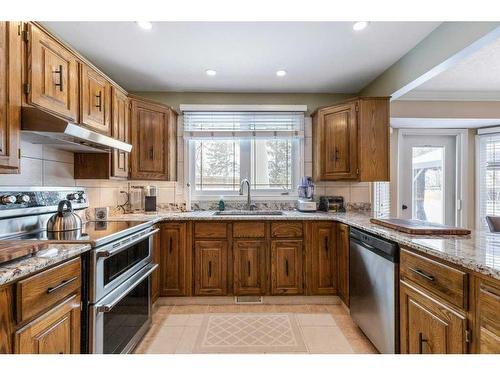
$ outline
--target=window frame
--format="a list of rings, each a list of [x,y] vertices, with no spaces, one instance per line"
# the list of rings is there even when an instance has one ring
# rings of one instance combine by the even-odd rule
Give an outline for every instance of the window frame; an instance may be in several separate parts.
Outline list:
[[[274,200],[293,200],[299,198],[296,187],[300,181],[300,177],[304,174],[305,163],[304,162],[304,138],[293,138],[292,141],[295,146],[292,145],[292,180],[290,189],[251,189],[251,195],[256,200],[270,198]],[[195,177],[195,143],[193,139],[184,139],[185,159],[187,161],[185,171],[186,175],[191,186],[191,198],[194,200],[217,200],[223,195],[224,199],[233,200],[242,199],[238,191],[222,190],[218,190],[202,191],[196,190]],[[240,179],[248,178],[252,184],[251,175],[251,146],[249,143],[247,147],[240,147],[240,173]],[[246,163],[241,163],[242,159],[247,159]]]

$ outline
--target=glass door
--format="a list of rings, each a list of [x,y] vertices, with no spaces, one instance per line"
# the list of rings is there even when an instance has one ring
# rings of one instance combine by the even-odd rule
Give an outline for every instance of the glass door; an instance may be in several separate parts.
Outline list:
[[[456,137],[452,136],[432,135],[404,135],[399,148],[400,152],[399,175],[399,195],[400,201],[399,214],[401,218],[422,220],[441,224],[456,225]]]

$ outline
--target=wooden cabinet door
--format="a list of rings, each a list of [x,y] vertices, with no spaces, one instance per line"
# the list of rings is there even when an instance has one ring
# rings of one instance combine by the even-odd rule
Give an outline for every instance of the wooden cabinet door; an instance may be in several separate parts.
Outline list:
[[[474,335],[477,340],[477,352],[481,354],[500,354],[500,320],[499,316],[500,310],[500,285],[492,282],[487,282],[482,279],[479,283],[477,304],[476,308],[477,322],[476,334]]]
[[[303,244],[303,240],[273,240],[271,243],[271,294],[280,295],[295,295],[303,293],[303,267],[302,269]]]
[[[227,294],[227,251],[228,245],[226,240],[207,240],[205,241],[195,241],[195,245],[194,249],[195,253],[195,295],[216,295],[221,296]]]
[[[21,28],[21,22],[8,22],[2,21],[0,24],[0,173],[19,173],[20,163],[20,135],[21,119],[20,115],[22,95],[21,91],[22,83],[21,69],[22,65],[21,60],[23,46],[20,34]]]
[[[400,318],[401,328],[401,353],[412,354],[459,354],[466,353],[467,347],[465,342],[466,318],[446,306],[424,294],[417,289],[404,282],[401,282],[400,299],[401,314]]]
[[[234,265],[233,263],[234,291],[235,295],[262,295],[266,293],[266,243],[264,240],[237,240],[233,242],[233,251]]]
[[[80,122],[95,131],[108,135],[110,134],[111,112],[111,85],[104,77],[91,68],[84,64],[81,64],[81,93],[80,97],[81,111]]]
[[[337,245],[338,273],[338,294],[342,301],[349,307],[349,226],[341,223],[336,223],[337,229]]]
[[[335,224],[331,222],[317,222],[312,224],[312,245],[309,250],[310,266],[308,282],[310,289],[310,294],[317,295],[333,295],[337,294],[337,261],[335,235]]]
[[[34,25],[29,24],[30,32],[30,39],[27,56],[28,62],[28,76],[30,87],[28,95],[28,100],[30,103],[61,116],[71,121],[78,121],[79,104],[78,99],[78,61],[76,57],[59,43]]]
[[[114,87],[113,86],[112,93],[112,137],[121,141],[128,143],[130,142],[129,129],[129,102],[125,93]],[[111,157],[111,177],[127,178],[129,173],[129,153],[118,150],[113,150]]]
[[[15,333],[15,352],[18,354],[80,354],[80,295],[77,294],[72,296],[62,303],[47,312]]]
[[[133,147],[131,154],[131,179],[142,179],[165,180],[169,179],[168,166],[168,154],[169,150],[168,135],[168,125],[169,112],[168,108],[152,104],[138,100],[132,100],[131,119],[131,139]]]
[[[314,162],[315,168],[320,169],[315,174],[316,180],[330,180],[357,179],[358,175],[357,156],[357,104],[354,102],[343,105],[335,106],[321,110],[315,115],[319,118],[315,121],[314,138],[315,146],[320,151],[314,153],[315,158]]]
[[[190,271],[191,259],[190,250],[187,244],[187,223],[169,223],[160,225],[161,231],[161,249],[160,253],[161,261],[160,265],[161,275],[161,296],[185,296],[190,295],[191,285]]]

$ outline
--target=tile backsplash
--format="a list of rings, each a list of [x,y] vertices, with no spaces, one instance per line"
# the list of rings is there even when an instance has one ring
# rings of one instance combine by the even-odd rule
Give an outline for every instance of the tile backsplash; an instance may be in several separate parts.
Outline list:
[[[154,185],[158,187],[158,196],[157,201],[160,206],[167,207],[175,207],[183,205],[185,201],[184,194],[184,141],[182,137],[182,116],[179,116],[178,127],[178,182],[106,180],[74,180],[74,159],[72,153],[43,145],[37,145],[21,141],[21,173],[17,175],[0,175],[0,185],[7,186],[81,186],[86,188],[88,194],[91,207],[109,206],[114,207],[125,202],[125,195],[120,191],[127,191],[128,184],[137,185]],[[339,195],[344,197],[347,204],[366,203],[371,203],[371,183],[346,182],[317,182],[315,194],[318,197],[324,195]],[[306,117],[304,147],[304,175],[312,176],[312,125],[310,117]],[[197,203],[201,206],[205,205],[193,200],[193,208]],[[269,196],[265,201],[270,201]]]

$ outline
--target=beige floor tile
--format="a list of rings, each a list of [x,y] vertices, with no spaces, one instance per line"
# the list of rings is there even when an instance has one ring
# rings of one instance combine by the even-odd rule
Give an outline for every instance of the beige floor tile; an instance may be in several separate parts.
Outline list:
[[[311,326],[334,326],[336,325],[334,320],[330,314],[295,314],[298,322],[300,326],[306,327]]]
[[[182,336],[185,327],[164,326],[159,332],[157,336],[153,338],[149,344],[145,349],[145,353],[150,354],[171,354],[175,352]]]
[[[344,335],[348,340],[355,339],[364,338],[365,336],[359,328],[354,322],[350,316],[346,315],[347,316],[333,316],[337,326],[340,328]]]
[[[309,313],[310,309],[308,305],[274,305],[274,308],[275,312],[284,313]]]
[[[371,343],[367,338],[362,338],[358,339],[353,339],[349,340],[349,344],[350,344],[354,352],[358,354],[377,354],[378,352],[377,350]]]
[[[239,305],[240,312],[245,313],[270,313],[275,312],[275,310],[274,306],[270,305],[257,304],[255,305]]]
[[[308,305],[309,313],[328,313],[327,306],[329,305]]]
[[[185,327],[184,331],[179,342],[176,347],[175,354],[188,354],[192,353],[200,328],[199,326],[193,326],[191,327]]]
[[[208,312],[211,313],[236,313],[240,312],[240,305],[211,305],[209,306],[208,307]]]
[[[331,314],[335,316],[347,316],[349,315],[346,309],[341,305],[325,305],[326,310]]]
[[[191,314],[170,314],[167,318],[162,324],[164,325],[162,326],[186,326]]]
[[[202,314],[207,312],[208,310],[208,305],[177,305],[172,307],[171,314]]]
[[[353,350],[344,336],[338,327],[301,327],[305,343],[310,354],[348,354],[353,353]]]

